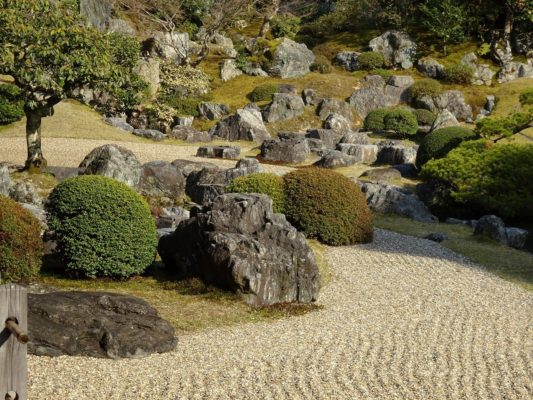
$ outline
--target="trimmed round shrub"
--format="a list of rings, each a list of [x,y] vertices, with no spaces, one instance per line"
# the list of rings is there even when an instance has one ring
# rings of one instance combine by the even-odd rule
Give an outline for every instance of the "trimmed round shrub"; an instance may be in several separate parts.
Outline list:
[[[38,220],[28,211],[11,199],[0,195],[0,271],[2,282],[25,282],[38,274],[41,266],[41,260],[43,253],[43,242],[41,236],[41,227]]]
[[[533,88],[529,89],[527,89],[520,93],[519,99],[521,104],[521,105],[525,106],[526,105],[533,105]]]
[[[332,72],[332,65],[330,61],[324,56],[319,54],[316,58],[314,63],[310,66],[311,71],[316,72],[323,74],[326,74]]]
[[[458,63],[460,64],[455,64],[449,67],[445,68],[444,75],[444,79],[449,83],[460,84],[465,85],[470,84],[473,78],[474,74],[474,69],[470,66],[464,64]]]
[[[303,168],[284,175],[286,199],[285,212],[288,220],[299,230],[305,233],[308,237],[317,239],[329,245],[345,245],[371,242],[373,237],[372,216],[364,195],[358,186],[348,178],[331,170],[316,168]]]
[[[88,277],[108,277],[124,279],[132,275],[142,273],[155,260],[157,241],[156,227],[148,205],[144,199],[130,187],[113,179],[101,176],[86,175],[68,179],[59,184],[52,192],[47,203],[47,211],[49,215],[49,226],[56,234],[60,253],[66,264],[67,271],[75,276]]]
[[[382,68],[385,62],[384,55],[378,52],[368,51],[360,54],[357,60],[360,69],[365,70],[372,70]]]
[[[445,158],[429,161],[423,168],[421,174],[422,178],[431,182],[444,182],[449,188],[449,196],[457,203],[462,205],[469,210],[477,210],[479,214],[495,213],[505,218],[518,218],[525,220],[533,221],[533,165],[533,146],[528,144],[495,144],[491,141],[481,140],[463,142],[459,147],[451,151]]]
[[[279,86],[274,84],[266,84],[255,87],[253,90],[248,96],[249,99],[254,102],[271,101],[274,94],[279,92]]]
[[[434,122],[436,118],[436,115],[432,112],[428,110],[424,109],[416,109],[414,112],[415,115],[419,126],[431,126]]]
[[[417,152],[417,159],[416,163],[419,168],[432,159],[439,159],[444,157],[452,150],[464,141],[474,139],[478,137],[472,130],[461,127],[447,127],[430,132],[422,141]]]
[[[369,131],[376,132],[383,131],[385,128],[384,122],[384,118],[388,111],[388,109],[383,108],[381,109],[377,109],[370,112],[367,115],[364,122],[364,129]]]
[[[227,187],[225,191],[235,193],[259,193],[268,195],[272,199],[274,212],[283,214],[285,206],[284,182],[282,177],[269,173],[255,173],[246,176],[235,178]]]
[[[421,79],[417,81],[409,87],[408,92],[410,97],[414,99],[419,99],[425,96],[435,97],[442,93],[442,85],[437,81],[433,79]]]
[[[395,136],[399,138],[416,135],[418,129],[418,125],[416,116],[410,110],[398,108],[390,110],[385,114],[384,119],[384,126],[386,131],[393,131]]]

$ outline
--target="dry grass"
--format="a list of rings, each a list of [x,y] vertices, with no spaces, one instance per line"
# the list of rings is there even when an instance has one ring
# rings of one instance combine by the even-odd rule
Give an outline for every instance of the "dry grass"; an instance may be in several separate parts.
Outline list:
[[[473,236],[473,229],[467,226],[446,224],[430,224],[418,222],[411,219],[390,215],[374,214],[374,222],[376,227],[404,234],[422,238],[433,232],[445,233],[449,239],[443,242],[442,245],[468,258],[478,264],[485,266],[488,270],[504,279],[515,283],[533,292],[533,254],[508,247],[488,239]]]

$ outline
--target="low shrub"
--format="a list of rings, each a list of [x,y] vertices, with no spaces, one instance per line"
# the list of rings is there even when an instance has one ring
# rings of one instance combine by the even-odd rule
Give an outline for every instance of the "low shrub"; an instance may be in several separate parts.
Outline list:
[[[414,112],[415,115],[418,123],[421,126],[431,126],[434,122],[436,118],[436,115],[432,112],[428,110],[424,109],[416,109]]]
[[[305,233],[308,237],[317,239],[327,244],[334,245],[345,245],[371,242],[373,237],[372,215],[366,201],[365,196],[357,185],[348,178],[331,170],[316,168],[304,168],[289,173],[284,176],[286,198],[285,211],[287,218],[296,228]]]
[[[395,137],[400,138],[416,135],[418,130],[418,126],[417,119],[413,112],[407,109],[397,108],[396,109],[392,109],[387,112],[384,117],[384,127],[386,131],[392,131]]]
[[[285,208],[285,198],[283,178],[279,176],[269,173],[256,173],[245,176],[236,178],[227,186],[226,191],[234,193],[260,193],[268,195],[272,199],[274,212],[279,213],[283,213]]]
[[[473,78],[475,71],[471,66],[459,63],[445,68],[444,77],[445,81],[449,83],[466,85],[470,84]]]
[[[444,182],[450,187],[450,195],[452,199],[470,209],[477,209],[481,213],[495,213],[505,218],[519,218],[527,220],[533,220],[533,161],[533,146],[526,144],[495,144],[489,141],[479,140],[464,143],[449,153],[445,158],[430,161],[422,168],[421,177],[429,181]]]
[[[22,91],[17,86],[10,84],[0,84],[0,125],[9,124],[20,120],[24,115],[24,103],[22,99]]]
[[[475,131],[479,135],[484,138],[497,140],[511,136],[529,127],[533,124],[533,109],[526,112],[516,112],[503,117],[492,117],[484,118],[477,122]]]
[[[370,112],[367,115],[364,122],[364,129],[368,131],[377,132],[383,131],[385,128],[384,122],[384,118],[388,111],[385,107],[381,109],[377,109]]]
[[[279,92],[279,88],[278,85],[272,84],[264,84],[254,88],[252,92],[248,96],[249,99],[254,102],[271,101],[274,94]]]
[[[442,92],[442,85],[437,81],[433,79],[425,78],[426,79],[421,79],[417,81],[412,85],[408,89],[409,96],[413,99],[419,99],[425,96],[434,97],[439,96]]]
[[[210,77],[200,69],[189,66],[180,66],[171,61],[167,61],[160,64],[161,86],[159,92],[160,96],[164,98],[175,98],[200,97],[206,94],[210,91],[211,81]]]
[[[3,282],[25,282],[38,274],[41,266],[41,260],[43,253],[43,242],[41,236],[41,227],[38,221],[32,214],[17,203],[9,198],[0,195],[0,274]]]
[[[326,74],[332,72],[332,65],[330,61],[326,57],[322,55],[318,55],[315,60],[315,62],[311,65],[310,69],[314,72],[318,72],[322,74]]]
[[[49,217],[49,227],[56,233],[59,251],[66,264],[67,271],[75,276],[90,277],[108,277],[125,279],[134,274],[140,274],[153,262],[156,254],[157,238],[155,224],[146,201],[131,188],[122,183],[107,177],[86,175],[65,180],[53,189],[46,207]]]
[[[271,24],[270,22],[272,35],[276,38],[280,38],[285,37],[293,39],[298,33],[300,29],[301,25],[301,19],[297,17],[289,15],[278,15],[272,19]]]
[[[394,73],[390,70],[385,69],[381,68],[377,68],[370,71],[370,75],[378,75],[385,79],[387,81],[390,77],[394,75]]]
[[[436,130],[425,136],[420,145],[417,154],[417,165],[419,168],[432,159],[439,159],[444,157],[453,149],[466,140],[471,140],[478,137],[472,130],[461,127],[449,127]]]
[[[520,102],[522,106],[529,105],[533,105],[533,88],[532,88],[524,90],[520,93],[519,98]]]
[[[378,69],[384,66],[385,62],[384,55],[378,52],[368,51],[360,54],[357,60],[360,69],[365,70],[371,70]]]

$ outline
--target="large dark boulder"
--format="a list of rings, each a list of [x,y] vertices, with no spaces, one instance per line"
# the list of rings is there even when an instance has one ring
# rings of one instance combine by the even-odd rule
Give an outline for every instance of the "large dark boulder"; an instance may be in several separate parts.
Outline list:
[[[174,335],[174,328],[158,315],[157,311],[145,301],[136,297],[109,293],[87,292],[55,292],[43,294],[28,294],[28,314],[30,342],[28,344],[28,353],[43,356],[58,356],[62,355],[119,358],[134,358],[141,357],[154,353],[161,353],[171,351],[176,347],[177,341]]]
[[[279,303],[301,302],[306,303],[317,300],[320,287],[320,276],[314,255],[304,236],[288,223],[283,215],[273,213],[271,200],[266,195],[230,193],[217,197],[212,204],[196,211],[192,218],[180,224],[172,235],[164,236],[160,241],[158,250],[165,264],[183,276],[197,276],[205,282],[238,293],[249,305],[264,306]]]
[[[246,108],[240,109],[233,115],[225,118],[221,121],[209,131],[210,135],[219,137],[219,138],[231,141],[245,140],[246,141],[253,141],[261,143],[266,139],[270,139],[270,136],[265,125],[260,110],[252,106],[247,106]]]
[[[143,165],[141,178],[138,185],[138,189],[143,195],[153,197],[166,197],[174,199],[183,197],[185,194],[185,189],[186,181],[184,176],[175,166],[168,162],[164,161],[152,161]]]
[[[263,112],[263,117],[266,122],[270,123],[295,118],[303,114],[305,109],[305,105],[301,96],[287,93],[275,93],[272,101]]]
[[[275,162],[294,163],[300,163],[306,160],[310,153],[310,148],[307,140],[303,135],[295,134],[284,134],[280,134],[278,139],[274,140],[268,140],[264,141],[261,147],[261,157],[266,160]]]

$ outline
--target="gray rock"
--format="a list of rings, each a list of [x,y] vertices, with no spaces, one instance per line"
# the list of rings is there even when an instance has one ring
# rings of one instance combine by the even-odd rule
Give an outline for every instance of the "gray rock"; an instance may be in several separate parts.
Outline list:
[[[417,45],[411,39],[407,33],[395,31],[388,31],[380,36],[373,39],[369,42],[369,48],[373,51],[382,53],[386,61],[391,65],[400,67],[404,69],[408,69],[412,67],[417,53]]]
[[[272,67],[269,71],[270,75],[285,78],[292,78],[302,76],[310,72],[310,67],[316,59],[312,51],[308,49],[305,44],[295,42],[285,37],[280,44],[276,48],[273,55]]]
[[[529,231],[518,228],[510,227],[506,229],[507,245],[514,248],[518,249],[522,249],[525,247],[527,240],[529,236]]]
[[[5,164],[0,164],[0,195],[7,196],[9,196],[9,190],[11,185],[11,181],[8,166]]]
[[[393,75],[387,80],[387,85],[393,86],[399,88],[408,88],[413,85],[415,81],[414,80],[411,76]]]
[[[79,0],[79,6],[80,14],[87,19],[90,24],[97,29],[102,32],[106,31],[112,14],[112,10],[111,3],[106,0]]]
[[[338,53],[335,57],[335,62],[346,70],[351,72],[359,69],[360,67],[358,61],[357,62],[360,53],[352,51],[345,51]]]
[[[170,138],[181,140],[191,143],[202,142],[208,142],[212,141],[212,136],[207,132],[203,131],[199,131],[191,127],[187,126],[175,126],[172,131],[169,135]]]
[[[151,99],[155,99],[160,88],[161,83],[160,70],[160,61],[155,58],[150,58],[146,59],[139,59],[133,71],[148,84],[149,95]]]
[[[253,141],[261,143],[266,139],[270,139],[270,136],[263,121],[261,113],[257,108],[247,106],[243,109],[237,110],[236,114],[225,118],[210,130],[210,135],[231,141],[243,140],[248,141]]]
[[[495,74],[490,68],[488,64],[477,64],[477,56],[472,52],[467,54],[462,58],[461,63],[471,68],[474,72],[473,78],[471,83],[475,85],[484,85],[491,86],[493,78]]]
[[[361,176],[372,181],[379,182],[389,182],[401,179],[402,177],[401,173],[397,169],[393,168],[376,168],[378,169],[373,169],[365,171]]]
[[[349,121],[353,121],[354,116],[352,107],[344,101],[339,100],[331,98],[327,98],[320,101],[317,111],[317,115],[324,121],[332,114],[337,114],[342,116]]]
[[[446,234],[437,232],[434,232],[429,234],[424,237],[425,239],[439,243],[444,242],[442,241],[448,240],[448,236]]]
[[[316,105],[318,104],[320,100],[315,90],[313,89],[304,89],[302,92],[302,97],[305,104],[306,105]]]
[[[363,192],[365,193],[369,207],[374,211],[386,214],[395,214],[414,219],[421,222],[431,223],[435,223],[439,220],[433,215],[430,212],[423,202],[419,200],[417,196],[401,188],[381,183],[361,182],[360,185]]]
[[[272,213],[272,201],[265,195],[247,195],[232,193],[217,197],[212,204],[196,212],[191,219],[180,224],[173,235],[162,237],[159,244],[159,252],[164,262],[169,268],[176,269],[184,276],[197,276],[207,283],[238,293],[248,304],[259,306],[295,302],[308,303],[317,300],[320,287],[320,274],[313,254],[304,236],[288,223],[283,215]]]
[[[48,231],[47,219],[47,215],[45,210],[43,204],[39,204],[21,203],[22,207],[31,213],[40,223],[42,227],[44,232]]]
[[[280,134],[279,138],[275,140],[265,140],[261,146],[261,157],[268,161],[291,163],[300,163],[306,160],[310,153],[309,143],[303,135],[286,135]]]
[[[203,102],[199,104],[198,109],[200,118],[210,120],[218,120],[225,116],[229,114],[230,109],[228,105],[209,102]]]
[[[428,77],[435,79],[443,79],[445,75],[445,70],[444,66],[432,58],[426,57],[418,60],[417,64],[417,68],[420,73]]]
[[[298,95],[298,88],[295,86],[290,84],[282,83],[278,85],[279,94],[280,93],[284,94],[288,94],[296,96]]]
[[[527,63],[513,62],[509,62],[503,65],[500,71],[497,76],[497,80],[499,83],[503,83],[511,81],[520,78],[526,78],[533,77],[533,59],[529,59]]]
[[[327,147],[321,139],[314,138],[310,138],[306,136],[306,137],[311,153],[317,154],[318,156],[322,157],[330,151],[332,149]]]
[[[388,164],[392,165],[401,164],[415,164],[416,160],[417,148],[413,147],[407,147],[397,143],[393,141],[385,141],[377,144],[378,148],[378,158],[377,162],[381,164]]]
[[[269,76],[267,72],[265,71],[260,67],[251,63],[247,63],[243,69],[244,73],[250,76],[254,76],[265,77]]]
[[[335,130],[341,132],[345,135],[349,134],[351,132],[352,126],[351,120],[347,120],[343,115],[333,113],[328,116],[324,123],[324,129],[330,129]]]
[[[337,145],[341,140],[344,136],[342,132],[337,131],[330,129],[311,129],[307,131],[306,136],[309,139],[319,139],[326,148],[331,150],[335,149]]]
[[[350,98],[349,102],[354,108],[357,113],[361,118],[365,118],[369,112],[376,109],[390,107],[398,104],[406,97],[407,91],[407,87],[399,88],[391,85],[387,85],[384,79],[378,75],[369,75],[362,80],[361,84],[361,88],[353,92]]]
[[[178,342],[174,335],[174,328],[166,321],[159,317],[156,310],[143,300],[132,296],[108,293],[70,291],[28,295],[28,312],[29,334],[28,353],[40,356],[59,356],[63,355],[108,358],[139,358],[154,353],[172,352]]]
[[[486,101],[484,107],[484,108],[490,115],[494,109],[496,105],[496,100],[494,95],[487,95],[486,97]]]
[[[112,33],[116,33],[120,34],[124,36],[129,36],[133,37],[137,36],[137,32],[134,26],[127,21],[123,19],[119,18],[110,18],[108,25],[107,32]]]
[[[192,125],[194,121],[194,117],[192,116],[183,116],[175,118],[176,126],[188,127],[192,127]]]
[[[305,105],[301,96],[291,94],[279,93],[275,93],[272,101],[263,112],[263,117],[265,121],[270,123],[295,118],[303,114],[305,109]]]
[[[164,133],[160,131],[153,129],[135,129],[133,132],[134,135],[152,140],[157,141],[161,141],[165,139],[166,137]]]
[[[370,164],[376,162],[378,153],[378,146],[369,144],[349,144],[341,143],[337,145],[337,149],[344,154],[352,156],[356,158],[357,163]]]
[[[100,175],[115,179],[128,185],[134,187],[138,184],[141,174],[142,169],[140,164],[134,153],[127,149],[116,145],[109,144],[94,149],[85,157],[79,167],[84,169],[84,174],[89,175]]]
[[[196,156],[199,157],[212,158],[231,159],[235,159],[239,158],[240,154],[240,147],[236,146],[202,146],[198,148]]]
[[[314,165],[323,168],[331,168],[348,167],[354,165],[358,163],[358,159],[354,156],[352,156],[337,150],[333,150],[326,153],[321,159],[317,161]]]
[[[172,228],[175,229],[180,222],[190,219],[190,212],[182,207],[166,207],[162,209],[161,214],[156,221],[156,225],[158,229]]]
[[[134,129],[131,125],[127,123],[125,119],[121,118],[112,117],[108,118],[105,118],[104,121],[107,124],[127,132],[133,133]]]
[[[431,128],[431,132],[432,131],[443,128],[455,126],[459,126],[460,124],[452,113],[446,109],[445,109],[438,114]]]
[[[243,73],[240,69],[238,69],[236,62],[234,59],[225,59],[221,64],[220,69],[220,73],[221,79],[224,83],[235,78],[239,76]]]
[[[214,164],[209,162],[201,161],[193,161],[181,159],[176,159],[171,164],[177,168],[187,179],[191,176],[198,173],[204,169],[214,170],[218,171],[218,167]]]
[[[142,174],[138,185],[138,189],[143,196],[154,197],[167,197],[173,199],[179,199],[185,196],[185,192],[186,180],[184,176],[175,166],[168,162],[164,161],[153,161],[147,163],[142,166]]]
[[[184,32],[183,33],[171,32],[156,32],[153,37],[155,42],[155,50],[158,56],[165,59],[171,60],[177,64],[181,64],[188,59],[191,45],[188,33]]]
[[[451,90],[445,92],[438,96],[435,100],[435,105],[438,111],[447,110],[451,112],[455,116],[457,120],[462,121],[467,121],[473,118],[472,108],[465,100],[464,95],[461,91],[455,90]]]
[[[234,47],[232,39],[223,35],[219,33],[216,33],[213,38],[213,42],[217,47],[217,53],[227,57],[236,57],[238,53]]]
[[[476,227],[474,231],[474,235],[484,236],[494,240],[503,244],[507,244],[507,236],[506,229],[504,221],[500,218],[494,215],[487,215],[480,218]]]
[[[42,197],[38,194],[36,186],[32,182],[19,181],[12,184],[9,189],[9,196],[18,203],[22,203],[40,205],[42,204]]]
[[[350,132],[345,135],[341,138],[340,143],[353,144],[361,144],[365,145],[367,144],[371,144],[370,138],[369,137],[367,133],[363,132]]]

